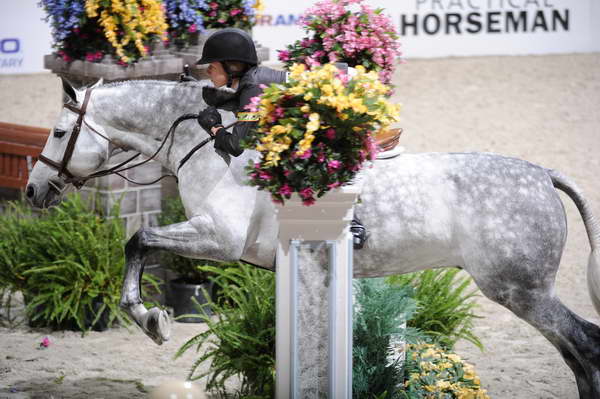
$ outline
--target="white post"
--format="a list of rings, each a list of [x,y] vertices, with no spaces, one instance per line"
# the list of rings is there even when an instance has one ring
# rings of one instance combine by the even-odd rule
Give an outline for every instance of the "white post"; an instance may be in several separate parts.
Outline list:
[[[277,255],[276,282],[276,399],[318,397],[326,393],[330,399],[351,399],[352,392],[352,237],[348,229],[353,213],[353,207],[361,187],[356,185],[342,187],[327,194],[310,207],[303,206],[298,197],[292,197],[285,205],[276,207],[279,224],[279,245]],[[300,328],[300,324],[311,326],[311,318],[315,318],[314,325],[318,326],[321,320],[317,310],[312,309],[304,303],[312,294],[319,297],[314,299],[319,307],[321,296],[326,297],[328,329],[315,341],[315,334],[321,334],[320,330],[307,332]],[[303,364],[303,359],[315,359],[305,353],[324,352],[318,359],[326,358],[326,391],[320,383],[319,364]],[[312,263],[301,255],[301,249],[308,245],[313,249],[327,247],[327,258]],[[312,368],[316,369],[317,389],[308,372]],[[325,352],[316,342],[328,342]],[[299,354],[299,342],[304,346]],[[304,389],[310,384],[315,389]],[[298,302],[299,297],[304,298],[302,302]]]

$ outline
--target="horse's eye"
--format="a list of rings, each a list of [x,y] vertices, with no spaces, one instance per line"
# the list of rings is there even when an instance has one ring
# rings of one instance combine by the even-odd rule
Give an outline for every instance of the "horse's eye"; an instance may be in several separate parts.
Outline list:
[[[63,137],[66,133],[66,131],[64,130],[58,129],[54,129],[54,137],[59,138]]]

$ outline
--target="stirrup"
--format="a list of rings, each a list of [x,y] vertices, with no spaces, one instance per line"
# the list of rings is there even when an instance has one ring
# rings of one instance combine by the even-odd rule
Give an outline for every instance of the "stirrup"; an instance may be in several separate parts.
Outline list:
[[[358,219],[352,219],[350,226],[350,231],[353,235],[353,249],[362,249],[367,241],[368,237],[366,229]]]

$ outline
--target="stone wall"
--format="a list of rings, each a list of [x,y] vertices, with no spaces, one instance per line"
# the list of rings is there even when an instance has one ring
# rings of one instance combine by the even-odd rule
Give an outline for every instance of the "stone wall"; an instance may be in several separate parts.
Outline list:
[[[138,185],[130,182],[117,175],[109,175],[89,181],[82,189],[82,194],[87,197],[96,196],[96,202],[95,207],[100,207],[105,214],[109,214],[113,206],[120,200],[120,214],[124,221],[128,238],[136,232],[139,228],[157,225],[157,218],[161,211],[162,186],[160,181],[150,185]],[[138,182],[148,182],[158,179],[162,174],[162,166],[156,162],[152,161],[123,173],[128,179]],[[122,153],[115,157],[114,164],[121,162],[132,155],[128,153]],[[168,177],[164,179],[172,179]]]

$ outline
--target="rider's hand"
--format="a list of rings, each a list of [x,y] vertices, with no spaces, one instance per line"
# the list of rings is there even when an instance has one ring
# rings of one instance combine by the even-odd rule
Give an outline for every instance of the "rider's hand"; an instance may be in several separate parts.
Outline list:
[[[202,128],[206,130],[207,132],[212,133],[211,128],[222,124],[222,120],[221,116],[215,107],[210,106],[201,111],[198,116],[198,122]]]

